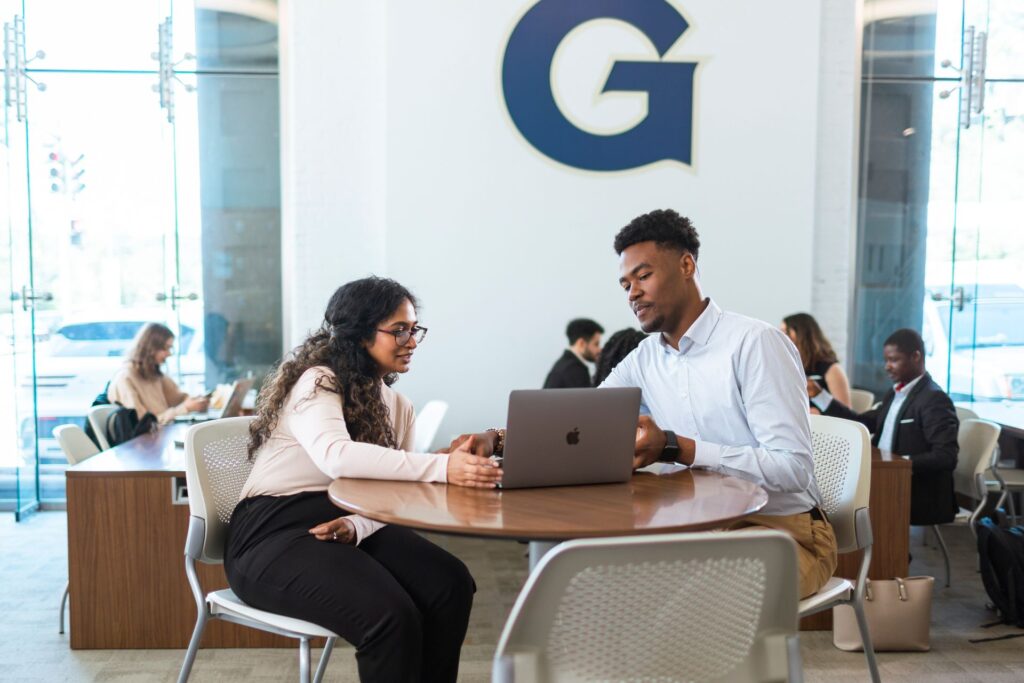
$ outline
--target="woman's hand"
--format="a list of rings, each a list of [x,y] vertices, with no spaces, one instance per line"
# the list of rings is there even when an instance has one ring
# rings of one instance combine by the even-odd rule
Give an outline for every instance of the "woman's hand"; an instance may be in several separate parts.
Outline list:
[[[501,479],[502,471],[498,464],[483,456],[476,454],[488,449],[480,448],[480,435],[469,435],[450,451],[447,469],[447,482],[454,485],[478,488],[494,488]]]
[[[204,411],[208,408],[209,400],[205,397],[189,397],[184,402],[185,408],[190,412],[199,412]]]
[[[318,540],[350,544],[356,543],[356,535],[355,528],[352,522],[345,517],[344,516],[309,529],[309,533],[314,535]]]

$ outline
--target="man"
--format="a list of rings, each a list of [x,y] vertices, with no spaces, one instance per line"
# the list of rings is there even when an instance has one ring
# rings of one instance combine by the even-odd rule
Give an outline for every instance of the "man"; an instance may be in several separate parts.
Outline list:
[[[614,245],[619,257],[620,284],[644,332],[651,334],[612,371],[601,387],[640,387],[642,391],[641,418],[638,426],[634,467],[639,468],[661,460],[713,470],[756,482],[768,492],[768,503],[761,513],[744,519],[729,528],[767,527],[788,533],[797,543],[801,597],[815,593],[832,575],[836,566],[836,544],[833,529],[819,508],[821,497],[814,479],[804,371],[795,347],[778,329],[766,323],[724,311],[700,292],[696,262],[701,242],[689,220],[670,210],[660,210],[638,217],[617,234]],[[488,455],[504,442],[502,429],[477,435],[478,454]]]
[[[824,414],[859,421],[873,433],[872,444],[882,450],[909,456],[912,463],[912,480],[910,521],[912,525],[933,525],[953,522],[958,509],[954,491],[953,474],[957,463],[959,422],[952,401],[925,370],[924,344],[920,335],[912,329],[898,329],[884,341],[883,352],[886,372],[895,385],[886,394],[878,408],[859,415],[835,400],[813,380],[808,380],[808,392],[814,405]]]
[[[601,351],[601,339],[604,329],[593,320],[580,318],[570,321],[565,332],[569,341],[569,347],[554,365],[545,380],[543,388],[585,388],[591,386],[591,375],[586,363],[595,363]]]

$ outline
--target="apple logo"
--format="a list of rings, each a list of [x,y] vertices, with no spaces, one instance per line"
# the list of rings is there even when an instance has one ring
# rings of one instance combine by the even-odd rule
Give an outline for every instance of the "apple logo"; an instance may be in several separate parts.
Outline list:
[[[578,445],[580,437],[580,433],[578,427],[571,431],[566,434],[566,441],[568,445]]]

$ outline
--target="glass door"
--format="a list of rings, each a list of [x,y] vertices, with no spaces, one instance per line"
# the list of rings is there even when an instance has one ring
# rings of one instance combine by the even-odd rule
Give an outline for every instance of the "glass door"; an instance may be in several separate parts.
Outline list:
[[[1024,6],[1005,0],[972,0],[964,4],[959,83],[948,91],[959,102],[956,154],[956,195],[951,258],[947,261],[929,258],[929,296],[936,348],[929,368],[956,401],[1024,401],[1024,234],[1020,229],[1024,206],[1024,46]]]

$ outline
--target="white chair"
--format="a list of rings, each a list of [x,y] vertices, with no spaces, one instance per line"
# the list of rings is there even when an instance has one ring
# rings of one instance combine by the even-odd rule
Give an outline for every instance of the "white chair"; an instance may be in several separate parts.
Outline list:
[[[852,388],[850,391],[851,405],[851,409],[857,413],[864,413],[871,409],[875,401],[875,395],[873,392],[861,389]]]
[[[114,404],[105,404],[103,405],[93,406],[88,413],[88,420],[95,434],[101,450],[106,450],[111,447],[109,442],[107,430],[107,418],[121,406]]]
[[[422,453],[429,451],[449,406],[445,401],[437,400],[432,400],[427,403],[416,417],[415,424],[414,451]]]
[[[1001,427],[993,422],[961,416],[958,434],[959,451],[956,468],[953,475],[955,492],[979,502],[967,519],[972,535],[977,535],[975,526],[984,508],[990,484],[995,486],[996,482],[989,482],[986,474],[993,465]],[[932,527],[943,555],[945,570],[945,587],[951,586],[951,572],[948,548],[937,524]],[[958,414],[962,409],[966,414],[971,412],[964,409],[957,408]]]
[[[958,420],[961,422],[968,419],[978,419],[978,415],[975,411],[965,408],[959,406],[955,406],[955,410]]]
[[[749,531],[576,540],[562,543],[546,554],[527,580],[504,627],[493,661],[492,682],[519,682],[647,680],[712,681],[802,681],[798,635],[796,554],[793,540],[780,532]]]
[[[69,465],[73,466],[99,453],[99,450],[82,428],[75,424],[66,424],[56,427],[53,431],[53,435],[63,451]],[[60,605],[59,618],[59,634],[65,634],[65,612],[69,594],[69,583],[66,582]]]
[[[182,683],[188,680],[206,623],[213,618],[297,639],[300,643],[300,682],[310,682],[310,637],[325,637],[327,641],[313,680],[317,683],[322,679],[337,635],[315,624],[257,609],[246,604],[229,589],[215,591],[204,595],[196,573],[196,560],[207,563],[222,563],[227,529],[233,511],[252,466],[247,456],[248,430],[252,416],[221,419],[193,426],[186,435],[187,481],[189,495],[190,519],[185,550],[185,571],[197,605],[198,614],[197,621],[178,680]]]
[[[864,425],[854,421],[811,414],[812,448],[816,480],[823,499],[822,507],[829,518],[835,533],[839,554],[862,550],[863,554],[855,583],[845,578],[833,577],[816,593],[800,601],[799,608],[801,618],[838,606],[849,606],[855,613],[872,681],[878,683],[880,679],[875,655],[864,611],[864,594],[873,541],[869,512],[871,457],[869,433]]]

